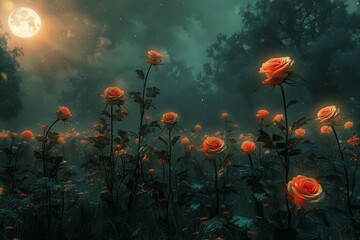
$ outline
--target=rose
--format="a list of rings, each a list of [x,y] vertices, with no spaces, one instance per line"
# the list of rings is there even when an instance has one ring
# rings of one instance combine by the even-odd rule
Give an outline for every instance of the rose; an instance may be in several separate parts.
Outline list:
[[[273,122],[276,124],[280,124],[283,119],[283,114],[278,114],[273,118]]]
[[[34,136],[33,135],[32,131],[28,130],[23,130],[25,131],[21,132],[21,137],[24,139],[30,139]]]
[[[196,131],[200,131],[202,128],[202,126],[198,124],[194,126],[194,130]]]
[[[355,145],[353,146],[359,145],[360,141],[360,138],[356,135],[354,135],[350,137],[347,141],[348,144]]]
[[[319,111],[317,114],[317,119],[315,119],[320,121],[320,123],[321,123],[330,121],[340,113],[340,109],[338,108],[334,105],[330,106],[328,106],[321,109]]]
[[[149,63],[153,65],[157,65],[161,64],[163,60],[163,55],[158,52],[154,50],[149,50],[147,54],[147,58]]]
[[[177,114],[174,112],[168,112],[163,114],[161,122],[167,127],[171,127],[175,125],[179,120],[178,114]]]
[[[59,120],[63,120],[64,121],[71,117],[72,115],[71,110],[70,112],[69,108],[62,106],[60,106],[56,112],[56,115]]]
[[[241,145],[241,149],[243,153],[248,154],[248,155],[253,153],[256,149],[256,145],[253,141],[248,140],[244,141]]]
[[[105,89],[103,94],[102,95],[103,98],[107,101],[112,101],[123,100],[125,92],[121,89],[117,87],[109,87]]]
[[[291,77],[296,73],[289,68],[293,65],[294,61],[289,57],[281,57],[279,58],[272,58],[266,62],[262,64],[261,69],[260,67],[259,73],[265,73],[267,78],[261,83],[266,84],[277,85],[281,84],[287,79]]]
[[[299,129],[296,129],[294,133],[295,133],[295,136],[300,137],[301,137],[301,138],[305,136],[306,132],[305,129],[301,128],[297,128]]]
[[[332,128],[330,126],[324,125],[326,126],[322,126],[320,129],[321,134],[330,134],[332,132]]]
[[[262,120],[266,119],[269,115],[269,112],[267,110],[261,109],[263,110],[259,110],[257,113],[256,117],[261,120]]]
[[[202,151],[208,156],[215,156],[222,153],[225,149],[225,142],[221,139],[217,137],[206,137],[203,143],[202,144]]]
[[[224,113],[223,112],[221,116],[223,119],[227,119],[229,116],[229,114],[225,112]]]
[[[289,199],[295,203],[297,207],[300,207],[306,209],[311,209],[315,207],[317,203],[323,199],[325,194],[322,189],[322,186],[318,183],[316,179],[307,177],[306,176],[298,175],[291,180],[287,185],[287,191]]]
[[[184,145],[190,144],[189,143],[190,141],[188,137],[184,137],[181,139],[181,143]]]
[[[344,123],[344,127],[345,129],[349,129],[353,127],[354,126],[353,122],[349,121]]]

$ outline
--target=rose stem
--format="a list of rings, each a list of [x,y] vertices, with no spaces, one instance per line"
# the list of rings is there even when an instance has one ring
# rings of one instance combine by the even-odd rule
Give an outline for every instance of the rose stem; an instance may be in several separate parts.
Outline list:
[[[250,154],[246,154],[248,155],[250,165],[252,170],[253,170],[254,166],[253,167],[253,162]]]
[[[286,130],[285,133],[286,146],[285,151],[285,182],[287,185],[288,181],[288,177],[290,166],[288,152],[288,146],[287,146],[289,138],[288,116],[287,113],[286,99],[284,89],[282,84],[280,84],[281,91],[282,95],[283,106],[284,110]],[[288,215],[288,228],[290,228],[291,224],[291,213],[289,204],[289,200],[290,199],[286,198],[286,203]]]
[[[333,125],[331,126],[335,136],[338,147],[341,157],[342,160],[344,165],[344,169],[346,182],[347,194],[347,203],[350,215],[353,216],[353,214],[351,208],[350,192],[349,181],[348,172],[345,164],[346,164],[344,157],[343,152],[341,148],[337,133],[335,128]]]
[[[113,147],[113,137],[114,139],[113,132],[114,125],[113,112],[113,104],[111,104],[110,111],[110,158],[112,169],[111,168],[110,183],[110,193],[114,192],[113,191],[113,180],[115,169],[114,170],[115,166],[114,154]]]
[[[217,187],[218,183],[218,178],[217,169],[216,158],[214,158],[213,161],[214,168],[215,174],[215,187],[214,185],[216,196],[216,215],[220,214],[219,213],[219,196]]]
[[[170,225],[169,210],[169,204],[170,198],[172,191],[172,173],[171,164],[172,146],[171,133],[172,129],[170,127],[168,130],[168,139],[169,151],[168,168],[169,172],[168,187],[167,206],[166,213],[167,211],[167,218],[168,226]]]

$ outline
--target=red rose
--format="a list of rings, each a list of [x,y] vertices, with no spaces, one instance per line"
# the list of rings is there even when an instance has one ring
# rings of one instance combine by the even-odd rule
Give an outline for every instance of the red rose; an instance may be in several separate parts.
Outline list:
[[[283,119],[283,114],[277,114],[273,119],[273,120],[275,124],[280,124]]]
[[[321,134],[330,134],[332,132],[332,128],[330,126],[324,125],[326,126],[322,126],[320,129]]]
[[[106,101],[110,101],[123,100],[125,92],[121,89],[117,87],[107,87],[102,95],[102,96]]]
[[[349,121],[344,123],[344,127],[345,129],[349,129],[353,127],[354,126],[353,122]]]
[[[296,129],[294,133],[296,134],[293,134],[297,137],[301,137],[301,138],[305,136],[306,132],[305,129],[301,128],[297,128],[299,129]]]
[[[305,177],[307,176],[298,175],[291,180],[287,185],[287,189],[288,197],[299,207],[306,209],[310,209],[314,208],[316,204],[324,198],[324,193],[320,184],[313,178]]]
[[[319,120],[321,123],[330,121],[340,113],[340,109],[338,108],[334,105],[330,106],[328,106],[321,109],[319,111],[317,114],[317,119],[315,120]]]
[[[198,124],[194,126],[194,130],[196,131],[200,131],[202,128],[203,127],[199,124]]]
[[[56,112],[56,114],[57,118],[64,121],[71,117],[72,115],[71,111],[66,107],[62,106],[60,106]]]
[[[256,149],[256,145],[253,141],[247,140],[245,141],[241,144],[241,149],[243,153],[248,154],[252,154]]]
[[[202,144],[202,150],[206,155],[211,156],[215,156],[221,153],[225,150],[225,142],[221,139],[217,137],[207,137]]]
[[[281,84],[288,78],[294,75],[294,71],[289,70],[292,65],[295,62],[289,57],[282,57],[278,58],[272,58],[266,62],[262,64],[261,69],[260,67],[259,73],[265,73],[267,78],[261,83],[266,84],[277,85]]]
[[[149,50],[147,54],[147,58],[149,63],[153,65],[157,65],[161,64],[163,60],[163,55],[158,52],[154,50]]]
[[[256,117],[261,120],[262,120],[266,119],[269,115],[269,112],[267,110],[261,109],[263,110],[259,110],[257,113]]]
[[[32,131],[28,130],[25,130],[21,133],[21,137],[24,139],[32,139],[33,135]]]
[[[350,137],[347,141],[348,144],[355,145],[353,146],[359,145],[360,141],[359,137],[356,135],[354,135]]]
[[[174,112],[168,112],[164,114],[163,114],[161,122],[162,121],[164,125],[164,126],[169,127],[171,127],[175,125],[179,120],[178,114],[177,114]]]

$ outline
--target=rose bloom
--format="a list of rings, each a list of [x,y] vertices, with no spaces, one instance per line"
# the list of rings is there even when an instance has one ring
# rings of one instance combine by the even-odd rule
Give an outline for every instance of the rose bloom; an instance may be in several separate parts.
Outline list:
[[[215,156],[221,153],[225,150],[225,142],[221,139],[217,137],[207,137],[202,144],[202,151],[208,156]]]
[[[233,124],[233,128],[238,129],[239,127],[239,125],[237,124]]]
[[[0,132],[0,139],[5,139],[9,137],[9,134],[5,132]]]
[[[151,118],[149,115],[146,115],[145,118],[148,122]]]
[[[198,124],[194,126],[194,130],[196,131],[200,131],[202,128],[203,127],[199,124]]]
[[[12,132],[11,135],[12,138],[15,138],[19,135],[15,132]]]
[[[266,119],[269,115],[269,112],[267,110],[261,109],[263,110],[259,110],[257,113],[256,117],[261,120],[262,120]]]
[[[246,154],[250,154],[254,152],[256,149],[256,145],[253,141],[248,140],[244,141],[241,145],[241,148],[242,152]]]
[[[265,150],[264,153],[266,155],[270,155],[271,151],[270,153],[270,150]]]
[[[167,127],[171,127],[175,125],[179,120],[178,114],[177,114],[174,112],[168,112],[163,114],[161,122]]]
[[[283,114],[278,114],[273,118],[273,122],[276,124],[282,123],[281,122],[283,119]]]
[[[319,120],[321,123],[330,121],[340,113],[340,109],[338,108],[334,105],[330,106],[328,106],[321,109],[319,111],[317,114],[317,119],[315,120]]]
[[[190,140],[188,139],[190,138],[184,137],[181,139],[181,143],[184,145],[185,145],[189,144]]]
[[[295,72],[290,70],[290,67],[293,65],[294,61],[289,57],[281,57],[279,58],[272,58],[266,62],[262,64],[261,69],[260,67],[259,73],[265,73],[267,78],[261,83],[265,84],[278,85],[283,83],[286,79],[291,77],[291,76],[295,75]]]
[[[293,201],[297,206],[306,209],[311,209],[315,207],[317,203],[323,199],[325,195],[320,184],[313,178],[305,177],[307,176],[298,175],[291,180],[287,185],[287,191],[289,199]]]
[[[66,143],[65,137],[59,137],[57,141],[59,142],[57,143],[64,144]]]
[[[154,50],[149,50],[147,54],[147,58],[149,63],[153,65],[157,65],[161,64],[163,60],[163,55],[158,52]]]
[[[344,127],[345,129],[349,129],[353,127],[354,126],[353,122],[349,121],[344,123]]]
[[[45,131],[48,127],[47,125],[43,124],[39,127],[41,127],[41,129]]]
[[[220,136],[221,134],[221,132],[220,131],[216,131],[215,134],[216,136]]]
[[[322,126],[320,129],[321,134],[330,134],[332,132],[332,128],[330,126],[324,125],[326,126]]]
[[[225,112],[224,113],[223,112],[221,116],[224,120],[225,119],[229,117],[229,114]]]
[[[21,137],[24,139],[31,139],[33,137],[33,133],[29,130],[25,130],[21,133]]]
[[[296,134],[293,134],[297,137],[304,137],[306,133],[305,129],[301,128],[297,128],[299,129],[296,129],[294,133]]]
[[[155,169],[154,168],[150,168],[149,170],[148,168],[148,173],[152,175],[153,174],[155,173]]]
[[[105,89],[103,94],[101,96],[107,101],[114,101],[123,100],[125,93],[125,91],[117,87],[109,87]]]
[[[354,135],[350,137],[347,141],[347,143],[356,146],[354,145],[359,145],[360,141],[359,137],[356,135]]]
[[[70,112],[69,108],[62,106],[60,106],[56,112],[56,114],[57,118],[64,121],[71,117],[72,115],[71,110]]]

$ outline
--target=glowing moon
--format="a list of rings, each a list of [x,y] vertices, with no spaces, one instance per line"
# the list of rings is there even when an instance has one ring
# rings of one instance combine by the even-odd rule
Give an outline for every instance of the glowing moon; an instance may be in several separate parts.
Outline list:
[[[40,31],[41,25],[41,20],[38,14],[33,10],[29,8],[24,7],[20,7],[12,11],[8,18],[8,24],[11,31],[14,35],[20,38],[30,38],[34,36]]]

